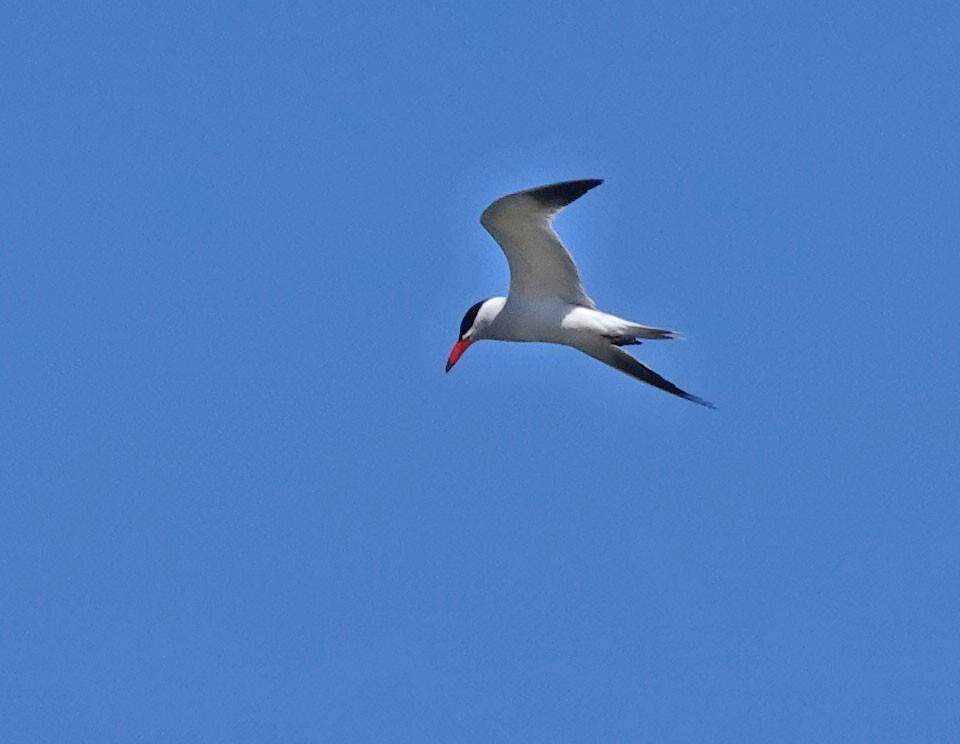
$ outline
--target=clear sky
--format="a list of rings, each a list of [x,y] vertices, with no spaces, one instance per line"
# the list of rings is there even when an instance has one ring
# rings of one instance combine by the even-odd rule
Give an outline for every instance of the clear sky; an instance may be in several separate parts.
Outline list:
[[[7,3],[0,15],[0,447],[0,738],[5,742],[940,742],[960,740],[960,12],[956,3],[323,3]],[[718,404],[713,412],[638,383],[567,348],[486,342],[472,347],[449,376],[443,366],[466,308],[507,288],[506,262],[477,219],[490,200],[514,190],[574,177],[607,179],[557,220],[598,305],[639,322],[685,331],[685,342],[645,343],[637,355],[679,385]]]

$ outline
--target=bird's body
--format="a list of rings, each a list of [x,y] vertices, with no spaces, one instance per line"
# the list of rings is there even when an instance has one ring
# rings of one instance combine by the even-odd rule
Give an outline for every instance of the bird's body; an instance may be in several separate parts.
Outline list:
[[[447,371],[453,366],[471,343],[483,339],[522,342],[543,342],[571,346],[623,372],[678,396],[711,407],[707,401],[685,392],[660,376],[619,348],[646,340],[671,339],[680,335],[675,332],[642,325],[599,310],[584,290],[573,259],[552,228],[552,219],[562,208],[602,182],[596,179],[558,183],[508,195],[493,202],[482,214],[481,222],[503,249],[512,272],[508,297],[494,297],[477,303],[468,310],[461,324],[460,337],[448,360]]]
[[[674,337],[672,332],[649,328],[592,308],[570,304],[565,301],[547,298],[524,298],[518,299],[497,297],[488,299],[491,311],[497,311],[490,324],[483,331],[481,337],[486,339],[523,342],[543,342],[577,347],[593,341],[599,336],[608,342],[621,345],[636,343],[642,338],[663,338]]]

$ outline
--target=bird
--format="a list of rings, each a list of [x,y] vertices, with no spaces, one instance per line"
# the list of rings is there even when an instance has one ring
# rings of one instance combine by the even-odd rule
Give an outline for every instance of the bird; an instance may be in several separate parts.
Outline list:
[[[498,198],[483,211],[480,222],[502,249],[509,265],[510,282],[507,296],[487,298],[472,305],[462,317],[458,338],[449,355],[446,367],[448,373],[471,345],[480,340],[551,343],[572,347],[632,377],[673,395],[709,408],[715,408],[714,404],[675,385],[623,350],[624,346],[637,345],[646,340],[678,339],[681,333],[644,325],[601,311],[586,293],[573,258],[552,226],[553,219],[568,205],[602,183],[603,179],[585,179],[560,182],[528,189]]]

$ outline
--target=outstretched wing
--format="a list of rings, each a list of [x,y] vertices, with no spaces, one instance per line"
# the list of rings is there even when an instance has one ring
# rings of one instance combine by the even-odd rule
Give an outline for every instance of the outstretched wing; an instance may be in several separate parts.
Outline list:
[[[595,309],[595,303],[585,294],[574,260],[551,225],[553,218],[566,206],[603,181],[598,178],[557,183],[508,195],[494,201],[482,214],[481,223],[501,247],[508,261],[511,276],[509,293],[511,297],[554,298],[573,304]]]
[[[618,347],[611,345],[603,345],[590,348],[577,346],[582,351],[604,363],[635,378],[674,395],[710,408],[717,408],[714,404],[695,395],[688,393],[664,378]]]

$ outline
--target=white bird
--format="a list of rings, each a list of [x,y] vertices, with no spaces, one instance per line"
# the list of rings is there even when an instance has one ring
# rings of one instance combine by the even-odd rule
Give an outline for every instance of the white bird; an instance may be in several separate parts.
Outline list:
[[[713,404],[676,386],[622,350],[621,346],[639,344],[642,340],[674,339],[680,336],[677,332],[646,326],[597,310],[594,302],[584,291],[575,263],[551,225],[553,218],[566,206],[603,182],[597,178],[556,183],[511,194],[496,200],[482,214],[480,222],[502,248],[510,267],[510,284],[508,297],[494,297],[475,303],[462,318],[459,337],[449,356],[446,368],[448,372],[473,342],[484,339],[523,342],[544,342],[571,346],[635,378],[690,401],[713,408]]]

